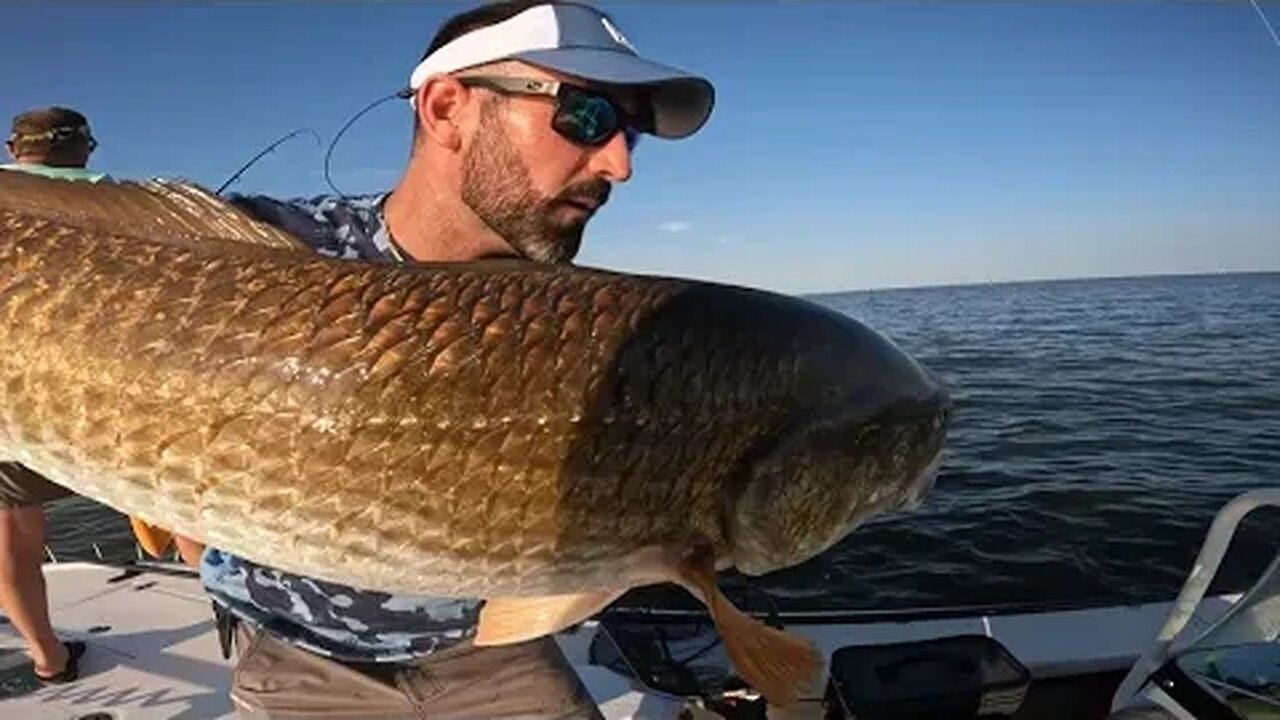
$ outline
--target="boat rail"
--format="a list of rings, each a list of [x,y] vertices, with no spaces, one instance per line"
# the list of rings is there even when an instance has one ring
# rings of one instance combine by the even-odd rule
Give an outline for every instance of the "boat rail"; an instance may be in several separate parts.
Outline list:
[[[1138,695],[1150,677],[1171,659],[1173,644],[1185,627],[1204,597],[1219,568],[1238,527],[1245,516],[1257,508],[1271,506],[1280,507],[1280,488],[1264,488],[1244,493],[1227,503],[1218,513],[1210,526],[1195,562],[1184,584],[1155,640],[1134,664],[1113,697],[1112,710],[1117,712],[1129,705]],[[1279,554],[1259,583],[1280,566]],[[1216,625],[1203,632],[1202,636],[1214,631]]]

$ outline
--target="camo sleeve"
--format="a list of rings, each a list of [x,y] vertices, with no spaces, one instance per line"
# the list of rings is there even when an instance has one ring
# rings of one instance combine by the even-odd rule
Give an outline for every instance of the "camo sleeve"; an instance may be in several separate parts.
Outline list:
[[[259,221],[274,225],[298,237],[320,254],[337,258],[371,260],[393,260],[389,237],[382,219],[381,208],[387,194],[346,197],[324,195],[306,199],[281,200],[261,195],[232,195],[227,198],[229,202]]]

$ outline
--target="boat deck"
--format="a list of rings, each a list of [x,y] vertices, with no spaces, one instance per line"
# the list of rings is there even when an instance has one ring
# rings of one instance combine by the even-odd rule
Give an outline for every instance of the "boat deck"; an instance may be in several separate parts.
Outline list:
[[[35,682],[22,642],[7,622],[0,626],[0,718],[103,720],[135,720],[167,718],[234,718],[228,696],[231,664],[221,657],[208,600],[194,576],[180,572],[122,568],[88,563],[46,564],[52,615],[59,634],[66,639],[84,639],[89,645],[77,683],[44,687]],[[991,616],[900,622],[809,623],[789,626],[817,643],[826,658],[841,646],[979,633],[994,636],[1030,669],[1035,680],[1018,717],[1037,720],[1102,718],[1125,669],[1153,637],[1170,607],[1167,603],[1021,615]],[[557,638],[607,718],[672,718],[678,716],[683,700],[642,690],[625,676],[590,662],[588,649],[598,627],[592,622]],[[815,688],[801,705],[786,713],[770,711],[770,718],[822,718],[822,687]],[[1234,597],[1210,598],[1196,623],[1202,627],[1233,603]]]
[[[102,720],[235,717],[228,696],[230,677],[229,664],[222,659],[215,633],[210,602],[195,578],[161,573],[135,573],[114,567],[82,563],[45,565],[51,611],[55,627],[64,639],[84,639],[90,648],[81,661],[81,678],[67,685],[43,687],[35,680],[22,642],[11,625],[0,626],[0,698],[0,717],[28,720],[83,718],[97,712]]]

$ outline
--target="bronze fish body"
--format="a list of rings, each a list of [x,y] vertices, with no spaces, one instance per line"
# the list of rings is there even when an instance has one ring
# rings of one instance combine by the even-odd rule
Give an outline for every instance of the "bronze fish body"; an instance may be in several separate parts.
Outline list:
[[[183,185],[88,186],[0,173],[0,459],[19,461],[79,494],[263,564],[331,581],[387,592],[491,598],[479,641],[507,642],[558,629],[598,610],[629,587],[668,580],[682,583],[708,602],[742,675],[779,703],[789,700],[813,661],[744,618],[714,589],[713,569],[731,567],[756,575],[796,564],[821,553],[870,516],[918,499],[932,481],[948,424],[949,394],[936,378],[887,339],[853,319],[798,298],[718,284],[513,261],[404,265],[327,259],[303,251],[285,235],[248,219],[205,191]],[[734,634],[763,638],[758,646],[729,641]]]

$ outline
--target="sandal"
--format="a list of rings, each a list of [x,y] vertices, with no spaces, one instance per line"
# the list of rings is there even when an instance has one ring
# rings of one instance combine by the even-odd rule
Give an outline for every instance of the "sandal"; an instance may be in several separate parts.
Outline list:
[[[60,672],[51,676],[42,675],[33,669],[33,673],[38,681],[45,684],[62,684],[72,682],[78,678],[78,662],[87,650],[86,644],[81,641],[64,641],[64,645],[68,651],[68,658],[64,669]]]

